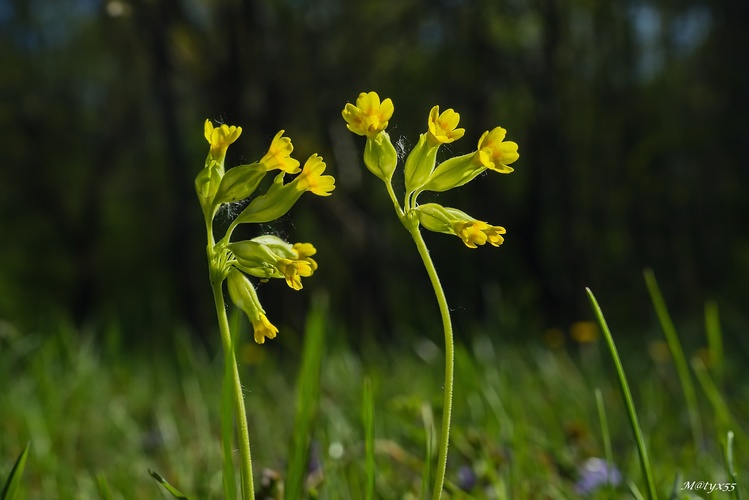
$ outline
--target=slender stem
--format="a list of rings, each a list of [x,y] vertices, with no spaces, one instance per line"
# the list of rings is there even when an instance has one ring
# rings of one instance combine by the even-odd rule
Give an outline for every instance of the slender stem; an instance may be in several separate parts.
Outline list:
[[[400,206],[398,202],[392,186],[389,181],[385,182],[386,188],[389,196],[394,206],[394,208],[401,222],[405,225],[405,215],[403,210]],[[406,226],[409,231],[412,230]]]
[[[433,287],[438,303],[444,329],[445,343],[445,374],[443,408],[441,431],[439,447],[438,464],[432,498],[436,500],[441,498],[445,480],[451,418],[454,380],[454,347],[452,326],[447,301],[437,273],[417,224],[411,227],[407,226],[414,240]]]
[[[222,284],[223,280],[212,280],[212,286],[222,343],[225,355],[225,362],[231,364],[232,376],[232,389],[234,393],[234,398],[239,435],[240,463],[243,497],[245,499],[254,499],[254,483],[253,479],[248,426],[244,403],[244,398],[230,331],[223,294]]]

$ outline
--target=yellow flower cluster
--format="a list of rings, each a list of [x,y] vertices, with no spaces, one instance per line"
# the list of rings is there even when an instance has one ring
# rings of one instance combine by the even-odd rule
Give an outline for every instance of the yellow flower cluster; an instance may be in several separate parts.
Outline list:
[[[439,146],[449,144],[464,136],[465,130],[458,127],[460,115],[451,108],[440,113],[439,105],[430,110],[427,121],[427,129],[407,157],[403,168],[406,188],[405,200],[402,206],[395,200],[391,179],[397,164],[397,155],[385,129],[395,110],[391,99],[381,100],[376,91],[359,94],[355,105],[348,103],[341,113],[350,131],[367,138],[364,154],[364,162],[367,168],[387,184],[389,193],[398,210],[402,221],[416,220],[428,230],[457,235],[468,247],[473,248],[488,243],[496,247],[504,242],[505,229],[476,219],[456,209],[432,203],[421,205],[417,204],[417,197],[424,191],[442,192],[464,185],[488,170],[505,174],[513,172],[513,168],[509,166],[519,159],[517,143],[505,140],[507,132],[503,127],[497,127],[483,133],[478,141],[477,149],[470,153],[450,158],[438,164],[436,159]]]
[[[265,155],[258,162],[237,166],[225,172],[224,165],[227,149],[242,133],[241,127],[224,125],[215,126],[207,119],[204,126],[204,135],[210,146],[205,166],[196,178],[195,185],[204,213],[209,234],[209,261],[212,265],[211,274],[227,281],[227,287],[233,303],[245,312],[253,326],[255,342],[262,343],[268,338],[275,338],[278,330],[267,318],[248,275],[262,279],[281,278],[294,290],[302,289],[302,278],[310,277],[317,268],[317,262],[312,257],[317,251],[311,243],[291,244],[275,236],[267,235],[230,244],[231,233],[241,223],[265,223],[282,217],[306,191],[319,196],[329,196],[335,187],[334,177],[323,174],[327,165],[319,155],[312,154],[301,169],[299,161],[292,157],[293,145],[282,129],[275,135]],[[212,228],[213,219],[220,205],[246,199],[252,195],[268,171],[279,171],[267,192],[254,198],[230,225],[224,238],[217,243],[213,243]],[[299,174],[288,183],[284,177],[289,174]]]

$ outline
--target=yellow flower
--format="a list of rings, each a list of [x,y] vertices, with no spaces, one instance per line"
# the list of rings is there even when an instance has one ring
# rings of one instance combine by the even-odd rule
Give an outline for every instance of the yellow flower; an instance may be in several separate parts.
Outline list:
[[[511,173],[514,169],[508,166],[519,158],[517,143],[510,141],[505,142],[506,130],[500,127],[497,127],[492,130],[484,133],[479,140],[476,159],[481,165],[485,167],[501,173]]]
[[[372,139],[386,128],[389,120],[393,116],[394,108],[392,101],[388,98],[381,102],[377,93],[372,91],[368,93],[361,93],[358,97],[355,106],[348,102],[342,112],[343,119],[347,122],[347,126],[350,131],[358,135],[366,136]]]
[[[319,196],[329,196],[335,187],[334,185],[335,179],[329,175],[322,175],[326,167],[326,165],[322,158],[314,153],[305,163],[301,173],[294,180],[299,191],[309,191]]]
[[[496,247],[500,246],[503,243],[504,239],[501,235],[506,233],[505,228],[498,226],[494,226],[482,221],[475,220],[464,222],[457,222],[454,226],[454,233],[461,238],[466,245],[471,248],[477,248],[477,245],[483,245],[487,242]]]
[[[452,109],[447,109],[441,115],[439,112],[439,106],[434,106],[430,112],[428,123],[429,141],[432,145],[451,143],[463,136],[466,131],[462,128],[456,128],[459,121],[460,115]]]
[[[300,170],[299,168],[300,162],[290,156],[293,150],[291,139],[287,137],[283,137],[284,130],[280,130],[276,135],[272,141],[268,151],[259,162],[267,171],[278,169],[290,174],[297,174]]]
[[[314,270],[312,264],[307,260],[294,260],[285,258],[281,258],[274,264],[284,276],[289,287],[295,290],[300,290],[302,287],[301,278],[311,276]]]
[[[570,335],[573,340],[578,343],[591,343],[597,340],[599,333],[598,327],[592,321],[577,321],[570,326]]]
[[[270,322],[264,313],[260,313],[257,319],[252,321],[254,332],[254,341],[259,344],[264,344],[265,338],[274,339],[278,333],[278,329]]]
[[[210,120],[206,120],[204,126],[205,139],[210,143],[210,155],[214,160],[219,161],[223,158],[229,145],[236,141],[241,134],[243,128],[235,126],[229,126],[222,124],[216,129]]]
[[[317,250],[312,244],[308,243],[295,243],[291,249],[297,254],[297,259],[305,261],[310,265],[313,272],[316,271],[318,266],[315,260],[310,257],[316,254]]]

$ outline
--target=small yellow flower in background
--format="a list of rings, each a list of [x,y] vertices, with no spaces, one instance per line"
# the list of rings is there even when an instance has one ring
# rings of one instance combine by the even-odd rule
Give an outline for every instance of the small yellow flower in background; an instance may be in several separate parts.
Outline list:
[[[485,132],[481,137],[478,144],[477,159],[480,164],[485,167],[500,173],[510,173],[515,170],[508,166],[519,158],[517,143],[510,141],[505,142],[506,130],[501,127],[497,127],[492,130]]]
[[[650,356],[653,361],[659,364],[666,364],[672,362],[672,358],[670,350],[667,343],[661,340],[649,342],[648,348],[648,352]]]
[[[443,113],[439,114],[439,106],[434,106],[430,112],[428,122],[429,142],[433,145],[451,143],[463,137],[466,129],[460,128],[456,128],[459,122],[460,115],[452,109],[446,109]]]
[[[543,334],[543,341],[546,346],[551,349],[558,349],[564,346],[565,342],[565,337],[564,333],[561,329],[557,328],[548,328]]]
[[[301,173],[294,181],[297,183],[297,189],[300,191],[309,191],[319,196],[329,196],[334,189],[334,178],[329,175],[322,175],[326,167],[326,165],[322,158],[315,153],[306,161]]]
[[[394,112],[394,107],[392,101],[388,98],[381,102],[378,94],[374,91],[367,93],[361,93],[356,100],[356,106],[348,102],[342,112],[343,119],[347,122],[347,126],[350,131],[361,136],[366,136],[372,139],[385,129]]]
[[[455,234],[461,238],[466,245],[471,248],[477,248],[477,245],[483,245],[487,242],[496,247],[500,246],[503,243],[504,239],[501,235],[506,233],[505,228],[498,226],[494,226],[482,221],[475,220],[466,222],[457,222],[454,227]]]
[[[278,329],[270,322],[264,313],[260,313],[257,319],[251,321],[254,331],[254,341],[259,344],[264,344],[265,338],[274,339],[278,333]]]
[[[588,321],[577,321],[570,326],[570,335],[573,340],[578,343],[591,343],[596,341],[599,335],[599,331],[597,326],[594,322]]]
[[[300,172],[300,162],[290,156],[293,150],[293,146],[290,138],[283,136],[285,130],[280,130],[273,139],[267,153],[263,157],[259,162],[267,171],[271,170],[278,169],[290,174],[295,174]]]
[[[235,126],[228,126],[223,124],[218,127],[214,127],[210,120],[206,120],[204,127],[205,138],[210,143],[210,155],[216,160],[222,159],[225,155],[229,145],[236,141],[241,134],[243,128]]]

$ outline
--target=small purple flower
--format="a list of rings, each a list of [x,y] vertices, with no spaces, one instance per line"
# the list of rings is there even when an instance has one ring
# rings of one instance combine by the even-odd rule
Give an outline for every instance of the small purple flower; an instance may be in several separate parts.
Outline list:
[[[471,491],[476,484],[477,480],[477,476],[472,467],[465,465],[458,469],[456,485],[464,491]]]
[[[613,486],[617,486],[621,483],[622,477],[620,472],[613,464],[609,465],[606,461],[600,458],[588,458],[578,469],[579,477],[575,487],[576,494],[587,495],[593,492],[600,487],[610,483]]]

